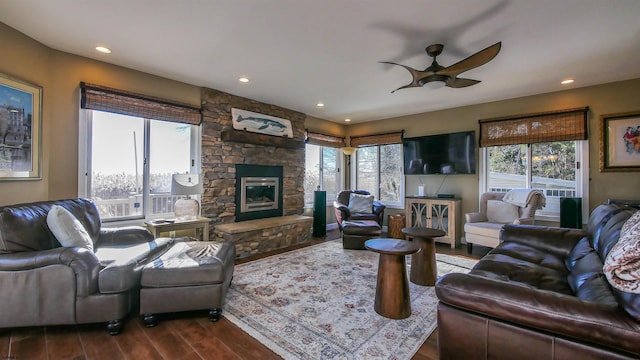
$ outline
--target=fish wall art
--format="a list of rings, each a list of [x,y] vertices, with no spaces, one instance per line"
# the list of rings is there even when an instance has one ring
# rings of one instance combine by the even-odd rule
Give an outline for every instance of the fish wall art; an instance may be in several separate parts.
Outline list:
[[[232,108],[232,123],[234,129],[263,134],[275,136],[293,138],[292,126],[290,120],[275,117],[244,110]]]

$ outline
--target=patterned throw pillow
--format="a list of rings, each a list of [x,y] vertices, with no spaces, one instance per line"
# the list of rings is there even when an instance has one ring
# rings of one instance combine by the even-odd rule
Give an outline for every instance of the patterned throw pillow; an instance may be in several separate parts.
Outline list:
[[[348,207],[351,213],[373,213],[373,203],[374,195],[363,195],[352,193],[350,195],[349,203]]]
[[[90,236],[80,221],[70,212],[66,209],[58,205],[53,205],[47,215],[47,225],[53,234],[63,247],[83,247],[93,251],[93,243]]]
[[[604,263],[603,271],[609,282],[612,286],[622,291],[631,293],[640,294],[640,211],[637,211],[634,215],[627,220],[623,226],[621,231],[619,240],[610,251]]]

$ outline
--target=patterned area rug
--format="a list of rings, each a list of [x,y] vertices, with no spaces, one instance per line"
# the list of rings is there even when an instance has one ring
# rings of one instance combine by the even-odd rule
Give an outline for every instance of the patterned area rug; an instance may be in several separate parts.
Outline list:
[[[409,318],[398,320],[384,318],[373,311],[379,254],[364,250],[344,250],[339,239],[235,266],[234,278],[226,299],[223,315],[285,359],[410,359],[436,327],[436,311],[437,299],[433,287],[421,286],[410,283],[412,314]],[[454,272],[467,272],[475,264],[475,260],[437,254],[438,275]]]

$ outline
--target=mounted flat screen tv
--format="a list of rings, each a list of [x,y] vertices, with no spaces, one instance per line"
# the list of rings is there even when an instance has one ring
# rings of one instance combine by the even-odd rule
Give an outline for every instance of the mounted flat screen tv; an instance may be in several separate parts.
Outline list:
[[[476,174],[475,139],[475,131],[468,131],[466,132],[460,132],[408,138],[403,138],[404,175],[443,174]]]

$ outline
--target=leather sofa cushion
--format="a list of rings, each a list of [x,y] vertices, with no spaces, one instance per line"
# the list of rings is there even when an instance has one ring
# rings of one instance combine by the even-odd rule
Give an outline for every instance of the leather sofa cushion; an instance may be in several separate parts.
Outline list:
[[[555,254],[547,252],[543,249],[529,246],[526,244],[514,242],[506,242],[505,244],[491,253],[496,254],[502,254],[512,261],[524,264],[529,264],[541,267],[543,269],[548,269],[565,274],[567,273],[567,269],[564,264],[563,258]]]
[[[602,269],[603,267],[602,262],[595,251],[592,251],[577,260],[568,277],[568,281],[574,293],[577,293],[580,288],[584,285],[584,282],[595,275],[603,273]]]
[[[53,205],[59,205],[71,212],[82,224],[95,244],[100,234],[101,223],[98,211],[94,203],[86,199],[74,199],[37,202],[0,207],[0,226],[2,230],[0,234],[0,254],[27,251],[33,251],[53,249],[61,246],[48,228],[46,221],[47,214]]]
[[[555,292],[564,294],[573,295],[572,290],[568,283],[567,278],[568,273],[561,259],[550,254],[546,254],[541,250],[517,243],[505,242],[488,254],[471,270],[470,274],[482,276],[491,279],[498,280],[527,287]]]
[[[380,217],[376,214],[358,213],[352,213],[348,220],[347,221],[377,221]],[[344,227],[344,221],[342,226]]]
[[[577,261],[586,255],[594,251],[589,242],[587,237],[583,237],[571,250],[569,256],[565,260],[565,265],[570,272],[575,265]]]
[[[174,239],[168,238],[158,238],[148,243],[130,245],[104,246],[97,248],[95,253],[104,268],[100,271],[98,280],[100,293],[116,293],[126,291],[131,289],[138,285],[140,276],[140,271],[143,265],[161,255],[164,251],[168,250]]]
[[[622,227],[626,221],[631,215],[632,213],[625,211],[620,211],[612,216],[608,222],[603,226],[597,244],[594,248],[598,253],[601,259],[603,259],[603,263],[610,251],[619,239]]]
[[[343,233],[353,235],[381,235],[381,228],[379,224],[375,221],[371,220],[350,220],[343,222]]]
[[[235,259],[235,246],[229,242],[205,242],[193,241],[191,242],[177,242],[166,252],[161,256],[145,265],[142,274],[140,283],[142,287],[166,287],[220,284],[224,282]]]

